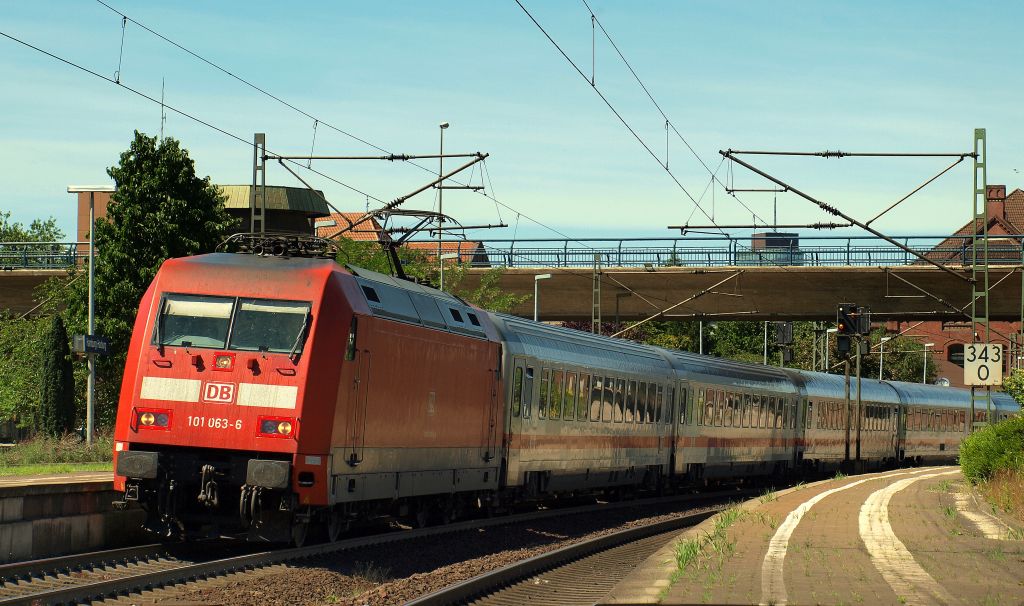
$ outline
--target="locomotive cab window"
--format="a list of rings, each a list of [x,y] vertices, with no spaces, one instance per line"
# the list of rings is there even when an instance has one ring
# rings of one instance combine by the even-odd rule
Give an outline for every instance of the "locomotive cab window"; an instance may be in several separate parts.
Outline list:
[[[255,299],[240,299],[231,331],[229,349],[244,351],[263,351],[277,353],[301,353],[304,337],[309,319],[310,307],[309,303]]]
[[[226,342],[234,299],[221,297],[167,294],[164,299],[153,337],[153,343],[159,345],[224,349]]]

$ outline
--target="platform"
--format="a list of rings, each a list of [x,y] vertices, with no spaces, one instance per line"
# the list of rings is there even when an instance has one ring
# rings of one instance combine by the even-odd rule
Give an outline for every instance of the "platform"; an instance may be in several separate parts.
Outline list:
[[[645,561],[601,602],[605,604],[1015,604],[1024,603],[1024,535],[1020,524],[996,513],[967,488],[958,467],[937,467],[893,471],[828,480],[765,495],[740,505],[735,519],[714,542],[716,517],[682,534]],[[705,547],[682,571],[677,564],[677,546],[695,539]]]

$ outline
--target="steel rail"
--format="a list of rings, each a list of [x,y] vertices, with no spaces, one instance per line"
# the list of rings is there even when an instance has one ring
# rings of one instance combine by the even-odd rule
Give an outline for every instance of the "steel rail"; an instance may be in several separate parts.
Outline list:
[[[601,536],[529,558],[481,575],[406,603],[406,606],[446,606],[450,604],[464,603],[490,593],[539,573],[586,557],[592,554],[656,535],[694,526],[726,508],[722,506],[705,512],[682,516],[656,523]]]
[[[0,565],[0,581],[9,582],[21,579],[29,579],[92,566],[99,566],[138,560],[164,555],[168,552],[164,544],[148,544],[144,545],[40,559],[4,564]]]
[[[182,582],[188,582],[256,568],[338,552],[488,527],[498,527],[541,519],[586,513],[596,513],[629,507],[662,503],[691,501],[697,503],[734,497],[751,492],[729,490],[699,495],[681,495],[557,509],[550,509],[498,518],[469,520],[441,526],[379,534],[298,548],[273,549],[208,561],[166,566],[159,570],[151,570],[107,580],[48,589],[39,592],[0,599],[0,606],[36,606],[40,604],[71,604],[102,599],[111,596],[137,592]]]

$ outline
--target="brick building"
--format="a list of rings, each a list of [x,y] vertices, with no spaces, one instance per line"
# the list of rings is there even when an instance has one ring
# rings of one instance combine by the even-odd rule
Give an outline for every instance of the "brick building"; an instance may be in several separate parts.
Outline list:
[[[482,243],[462,240],[441,241],[441,255],[453,254],[457,256],[446,260],[446,263],[470,263],[476,266],[489,266],[489,261]],[[362,217],[365,213],[355,212],[344,212],[340,213],[332,213],[315,221],[316,235],[326,238],[330,238],[346,227]],[[346,232],[342,236],[351,240],[379,242],[384,229],[374,217]],[[421,242],[406,242],[405,247],[411,250],[422,251],[425,255],[427,260],[436,262],[438,247],[436,242]]]
[[[948,379],[952,386],[963,387],[964,344],[972,343],[971,321],[965,319],[929,322],[889,321],[886,327],[888,333],[893,334],[909,329],[905,336],[915,338],[923,343],[934,343],[933,352],[930,362],[936,363],[937,377]],[[1024,190],[1018,188],[1007,195],[1005,185],[989,185],[986,194],[987,223],[990,247],[990,265],[1022,265],[1021,238],[1000,238],[1001,235],[1018,236],[1024,233]],[[984,226],[980,220],[967,222],[952,236],[935,247],[929,257],[954,266],[971,263],[970,237],[975,233],[981,234]],[[1004,374],[1010,369],[1008,336],[1020,332],[1021,322],[991,322],[991,342],[1002,344],[1006,353]],[[1003,296],[1020,296],[1020,293],[1003,292]]]

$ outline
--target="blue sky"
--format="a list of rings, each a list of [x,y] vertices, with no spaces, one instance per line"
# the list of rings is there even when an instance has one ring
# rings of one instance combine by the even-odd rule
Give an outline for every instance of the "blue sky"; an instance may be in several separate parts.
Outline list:
[[[383,148],[400,153],[436,153],[440,121],[452,123],[445,136],[446,152],[488,151],[489,190],[505,207],[474,193],[446,192],[445,211],[467,225],[507,222],[510,228],[471,234],[475,238],[558,237],[551,229],[573,236],[676,236],[667,226],[708,221],[513,1],[265,4],[234,2],[109,2],[113,7],[309,113]],[[591,7],[673,123],[710,168],[720,167],[719,149],[969,152],[975,126],[989,129],[989,182],[1023,187],[1022,47],[1016,31],[1024,11],[1018,3],[890,2],[827,3],[615,2],[592,0]],[[159,133],[160,107],[13,42],[0,37],[0,185],[5,193],[0,207],[21,222],[52,215],[69,235],[74,229],[74,204],[66,185],[107,182],[105,172],[131,140],[133,130]],[[125,31],[121,82],[157,98],[165,78],[167,102],[246,139],[265,131],[272,152],[306,155],[312,143],[313,122],[129,23]],[[946,159],[827,159],[755,158],[753,163],[860,218],[869,218],[946,166]],[[118,66],[122,19],[97,2],[48,2],[0,4],[0,30],[112,78]],[[965,162],[876,224],[888,234],[937,234],[953,230],[970,218],[971,169]],[[597,86],[661,160],[667,147],[663,119],[598,31],[595,55]],[[201,173],[222,184],[251,181],[251,147],[170,112],[164,132],[183,141]],[[391,200],[425,183],[429,173],[415,167],[381,162],[316,162],[314,167],[381,200]],[[588,76],[591,69],[591,21],[583,2],[521,1]],[[705,191],[710,175],[676,137],[669,140],[669,167],[695,199]],[[715,186],[699,202],[718,224],[750,223],[752,214]],[[777,196],[779,223],[805,223],[830,219],[806,201],[788,194]],[[315,150],[323,154],[377,154],[371,147],[319,126]],[[341,209],[363,210],[365,198],[314,175],[303,175]],[[771,221],[772,195],[748,194],[743,201],[761,218]],[[766,187],[766,183],[737,165],[732,171],[735,187]],[[302,185],[281,168],[271,167],[268,183]],[[409,201],[406,208],[434,208],[433,191]]]

